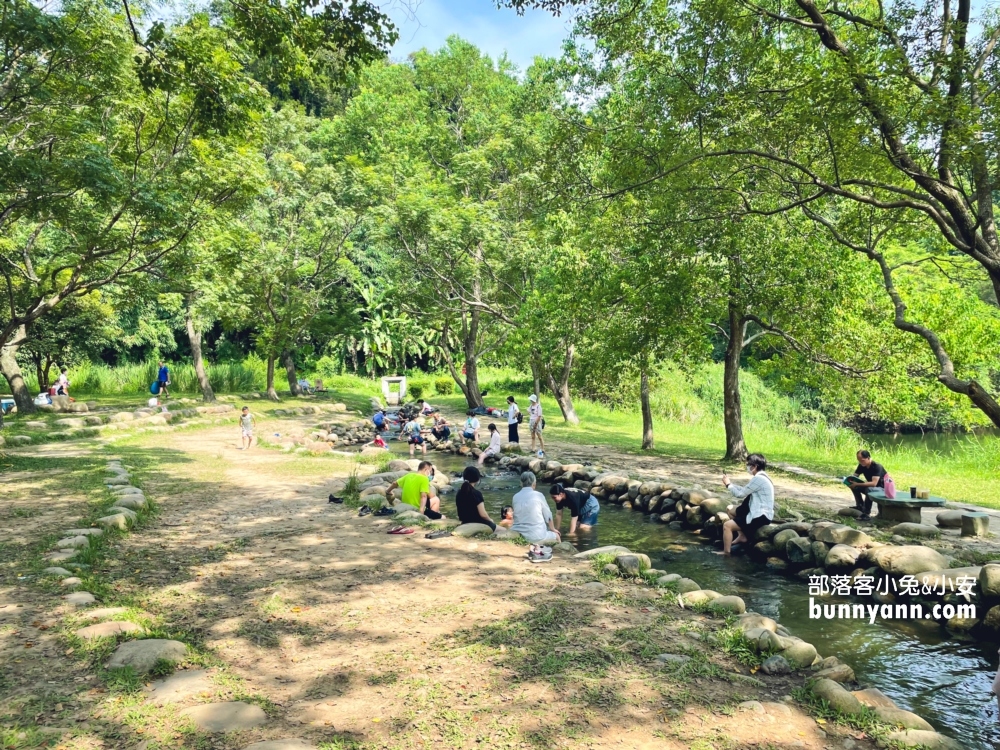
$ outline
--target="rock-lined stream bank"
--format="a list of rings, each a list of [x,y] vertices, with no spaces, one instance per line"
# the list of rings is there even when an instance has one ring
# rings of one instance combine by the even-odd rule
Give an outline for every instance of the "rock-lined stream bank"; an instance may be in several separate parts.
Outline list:
[[[697,580],[702,587],[741,596],[748,608],[772,618],[826,654],[838,654],[853,667],[859,684],[877,687],[900,706],[928,720],[938,730],[961,741],[965,748],[994,748],[1000,743],[995,702],[988,694],[997,665],[997,643],[982,621],[994,604],[994,575],[1000,566],[986,566],[950,571],[948,558],[919,543],[902,544],[876,542],[865,532],[831,520],[806,520],[797,514],[765,530],[759,543],[772,545],[761,554],[725,559],[713,553],[714,528],[728,501],[694,488],[665,487],[580,465],[562,465],[558,461],[507,455],[490,469],[482,487],[488,509],[495,519],[517,488],[517,473],[526,467],[536,471],[542,481],[563,481],[585,489],[603,491],[601,518],[594,531],[570,540],[581,550],[616,544],[651,556],[654,566]],[[852,581],[865,574],[876,584],[903,580],[904,575],[928,581],[962,574],[985,586],[983,599],[973,596],[979,616],[975,623],[877,618],[875,623],[849,619],[810,619],[808,581],[795,573],[849,576]],[[457,473],[473,456],[471,449],[467,455],[441,451],[429,454],[443,474]],[[954,593],[941,596],[898,597],[893,603],[958,604]],[[820,603],[861,603],[860,599],[816,597]],[[453,493],[442,493],[443,511],[454,513]],[[817,555],[826,555],[822,564],[836,550],[829,569],[817,567]],[[793,549],[809,550],[810,560],[795,560]],[[662,519],[664,503],[669,503],[675,518]],[[619,504],[608,501],[608,494],[626,498]],[[395,452],[405,447],[392,442]]]

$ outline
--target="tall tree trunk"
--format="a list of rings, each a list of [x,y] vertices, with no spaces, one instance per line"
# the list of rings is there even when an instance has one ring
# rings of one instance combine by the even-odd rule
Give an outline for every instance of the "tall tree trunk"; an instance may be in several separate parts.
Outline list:
[[[571,344],[567,347],[562,370],[558,382],[555,378],[550,368],[546,369],[550,388],[559,406],[565,421],[572,424],[579,424],[580,420],[575,411],[570,392],[569,383],[573,361],[575,354],[575,345]]]
[[[477,345],[480,311],[474,310],[467,316],[463,315],[462,328],[462,343],[465,373],[463,377],[457,370],[450,352],[446,356],[446,360],[450,373],[462,392],[470,409],[483,407],[484,403],[478,379],[478,360]],[[447,337],[447,328],[442,339]]]
[[[16,404],[18,413],[22,415],[34,413],[36,409],[16,359],[16,353],[25,336],[25,327],[21,326],[16,333],[14,339],[0,348],[0,371],[7,381]]]
[[[650,403],[650,393],[648,372],[648,368],[644,365],[641,371],[640,396],[643,427],[642,442],[642,449],[647,450],[651,450],[654,446],[654,437],[652,413]]]
[[[531,358],[530,363],[532,372],[534,392],[540,399],[542,387],[542,368],[540,364],[540,356],[537,352],[533,352]]]
[[[303,395],[302,388],[298,385],[297,371],[291,351],[286,350],[283,355],[283,359],[290,390],[292,396],[299,396]]]
[[[275,367],[276,357],[269,355],[267,359],[266,380],[266,395],[269,400],[274,401],[281,401],[275,389]]]
[[[187,311],[185,321],[186,330],[192,353],[193,364],[202,394],[204,402],[214,402],[216,398],[208,377],[202,356],[202,332],[196,329],[189,305]]]
[[[466,373],[465,378],[465,386],[464,391],[469,408],[475,408],[485,406],[478,379],[478,358],[473,352],[472,356],[467,356],[465,362]]]
[[[47,373],[46,372],[47,368],[43,368],[41,357],[35,357],[34,361],[36,372],[36,377],[39,389],[39,392],[47,391],[48,387]]]
[[[725,459],[733,461],[743,461],[748,454],[742,431],[742,411],[739,380],[740,361],[743,347],[745,322],[742,313],[735,302],[731,301],[729,305],[729,334],[724,363],[724,422],[726,437],[726,450]]]

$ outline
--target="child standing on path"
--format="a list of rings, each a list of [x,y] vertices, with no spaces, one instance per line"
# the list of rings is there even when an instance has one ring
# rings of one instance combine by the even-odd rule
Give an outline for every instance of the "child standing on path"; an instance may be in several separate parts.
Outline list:
[[[253,430],[256,424],[254,416],[249,411],[249,406],[242,407],[241,415],[239,419],[241,431],[241,450],[250,449],[253,439]]]
[[[159,387],[159,393],[165,397],[169,397],[169,393],[166,387],[170,384],[169,377],[169,370],[163,361],[159,361],[159,367],[157,376],[157,380]]]
[[[507,396],[508,410],[508,423],[509,437],[508,439],[510,443],[519,443],[518,429],[518,425],[523,418],[513,396]]]

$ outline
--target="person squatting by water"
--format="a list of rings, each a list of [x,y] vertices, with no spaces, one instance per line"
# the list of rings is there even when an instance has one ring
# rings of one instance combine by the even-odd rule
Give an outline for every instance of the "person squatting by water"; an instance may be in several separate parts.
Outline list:
[[[570,522],[569,535],[574,535],[578,527],[583,531],[588,530],[597,523],[600,506],[596,497],[579,489],[565,487],[558,483],[551,486],[550,494],[556,506],[555,527],[561,530],[563,510],[568,509],[570,513]]]

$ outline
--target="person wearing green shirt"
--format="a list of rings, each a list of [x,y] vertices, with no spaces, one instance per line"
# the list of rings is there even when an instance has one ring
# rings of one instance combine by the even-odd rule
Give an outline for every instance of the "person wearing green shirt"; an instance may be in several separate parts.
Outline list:
[[[434,467],[430,462],[424,461],[418,465],[418,470],[407,474],[392,483],[388,489],[387,496],[391,496],[392,490],[398,487],[401,491],[401,502],[408,504],[416,508],[429,519],[436,520],[446,517],[439,512],[440,504],[439,498],[431,494],[430,479],[434,474]]]

